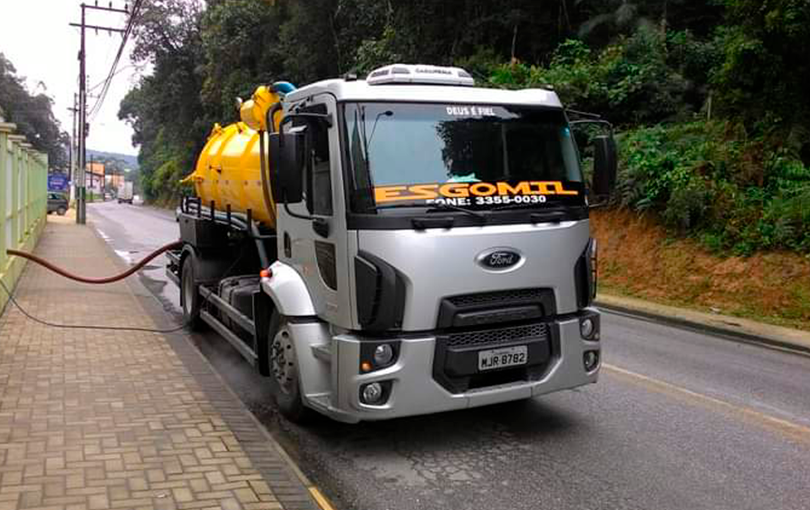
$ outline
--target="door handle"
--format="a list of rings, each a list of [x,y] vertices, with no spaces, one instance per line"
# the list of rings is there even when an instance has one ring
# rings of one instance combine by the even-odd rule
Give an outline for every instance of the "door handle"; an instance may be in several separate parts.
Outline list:
[[[285,257],[289,259],[292,258],[291,240],[288,232],[285,232],[283,237],[284,251]]]

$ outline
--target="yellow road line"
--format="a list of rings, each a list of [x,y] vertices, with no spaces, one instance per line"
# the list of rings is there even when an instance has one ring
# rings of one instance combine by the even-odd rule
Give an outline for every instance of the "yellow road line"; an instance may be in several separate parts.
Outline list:
[[[742,417],[800,441],[810,443],[810,427],[772,416],[750,408],[737,405],[669,383],[634,372],[609,364],[603,364],[602,368],[619,376],[640,382],[652,390],[675,396],[679,396],[688,400],[705,405],[712,408],[718,408],[724,412]]]
[[[335,510],[334,508],[328,500],[320,491],[316,486],[310,486],[309,490],[311,494],[318,504],[322,510]]]

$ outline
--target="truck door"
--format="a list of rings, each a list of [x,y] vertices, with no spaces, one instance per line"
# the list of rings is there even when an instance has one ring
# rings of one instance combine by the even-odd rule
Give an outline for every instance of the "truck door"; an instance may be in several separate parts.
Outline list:
[[[295,268],[306,282],[318,316],[333,324],[351,328],[351,317],[347,263],[347,243],[344,204],[341,193],[342,181],[336,104],[332,95],[321,95],[311,99],[298,112],[330,115],[331,122],[293,122],[291,127],[306,126],[305,163],[302,177],[303,181],[304,198],[301,202],[287,204],[295,216],[288,214],[280,204],[278,208],[279,259]]]

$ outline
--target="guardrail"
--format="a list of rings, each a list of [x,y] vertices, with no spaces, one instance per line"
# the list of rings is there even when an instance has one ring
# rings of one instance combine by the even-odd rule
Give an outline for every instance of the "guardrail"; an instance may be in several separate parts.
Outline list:
[[[0,278],[9,289],[13,289],[22,272],[25,261],[16,257],[7,257],[6,249],[33,250],[45,225],[47,208],[47,182],[48,162],[47,155],[35,150],[23,135],[15,134],[16,125],[0,122]],[[8,296],[0,289],[0,310],[4,309]]]

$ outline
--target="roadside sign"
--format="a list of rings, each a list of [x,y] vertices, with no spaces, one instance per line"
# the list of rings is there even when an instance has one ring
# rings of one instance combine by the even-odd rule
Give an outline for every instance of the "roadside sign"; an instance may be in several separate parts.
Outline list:
[[[68,191],[69,187],[69,183],[68,176],[64,174],[54,173],[48,175],[48,191]]]

